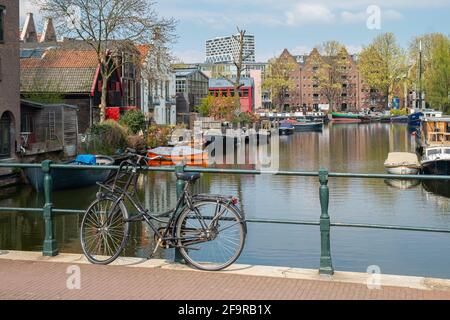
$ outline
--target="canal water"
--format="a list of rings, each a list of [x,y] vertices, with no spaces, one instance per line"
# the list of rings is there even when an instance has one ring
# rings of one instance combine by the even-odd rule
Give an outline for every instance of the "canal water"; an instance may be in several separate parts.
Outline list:
[[[321,166],[335,172],[374,173],[385,173],[383,164],[390,151],[415,151],[414,139],[403,124],[330,124],[322,132],[300,133],[280,137],[280,170],[317,171]],[[444,228],[450,228],[450,193],[447,186],[426,185],[416,182],[390,184],[383,180],[330,178],[330,215],[333,222],[359,223]],[[372,266],[376,266],[385,274],[399,274],[450,278],[450,238],[448,234],[333,227],[331,235],[331,248],[335,270],[365,272]],[[196,189],[200,192],[237,195],[247,218],[302,220],[318,221],[320,214],[318,178],[296,177],[204,174]],[[310,268],[318,268],[320,253],[320,232],[317,226],[308,226],[249,223],[247,242],[239,263]],[[29,213],[0,213],[0,250],[41,250],[44,230],[42,215]],[[139,178],[139,196],[146,206],[157,212],[163,212],[175,204],[175,180],[172,173],[149,173]],[[56,218],[55,230],[60,252],[77,253],[81,252],[79,241],[80,216],[76,215],[63,215]],[[77,190],[54,192],[54,204],[56,208],[85,209],[94,198],[97,188],[93,187]],[[42,194],[37,194],[30,186],[22,186],[9,191],[0,201],[0,206],[15,207],[41,207],[44,201]],[[145,257],[148,253],[149,242],[152,237],[151,233],[145,225],[138,223],[133,225],[131,239],[125,253],[129,256]],[[173,249],[157,253],[158,257],[173,258]]]

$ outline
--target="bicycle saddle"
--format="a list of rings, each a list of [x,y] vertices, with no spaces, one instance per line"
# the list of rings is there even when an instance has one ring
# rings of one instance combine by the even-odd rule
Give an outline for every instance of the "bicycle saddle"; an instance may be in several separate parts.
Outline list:
[[[176,173],[176,177],[181,180],[189,182],[193,182],[197,180],[201,177],[201,174],[199,173],[189,173],[183,172],[185,173]]]

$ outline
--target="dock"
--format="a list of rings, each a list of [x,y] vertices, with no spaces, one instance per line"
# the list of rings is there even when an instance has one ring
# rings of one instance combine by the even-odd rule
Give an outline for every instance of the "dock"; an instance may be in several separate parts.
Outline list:
[[[171,263],[165,260],[132,258],[119,258],[113,265],[105,266],[90,265],[81,254],[61,254],[55,257],[45,257],[39,252],[0,251],[0,300],[26,299],[31,300],[62,300],[85,299],[126,300],[213,300],[308,300],[317,299],[321,300],[360,299],[366,300],[381,299],[395,300],[402,299],[441,299],[450,300],[450,280],[403,276],[379,275],[374,286],[370,274],[349,272],[337,272],[332,276],[320,276],[316,270],[292,268],[243,265],[234,265],[228,270],[220,272],[204,272],[194,270],[184,265]],[[79,274],[79,288],[67,286],[78,268]]]

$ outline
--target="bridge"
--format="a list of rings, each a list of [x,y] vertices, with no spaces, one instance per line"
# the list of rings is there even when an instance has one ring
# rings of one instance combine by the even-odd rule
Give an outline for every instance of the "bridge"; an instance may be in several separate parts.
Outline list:
[[[365,228],[404,231],[443,233],[450,234],[450,229],[389,225],[379,225],[331,221],[329,210],[329,192],[328,182],[330,178],[384,179],[423,180],[450,180],[449,176],[433,176],[337,173],[330,173],[325,168],[317,172],[283,171],[265,172],[254,170],[235,170],[208,168],[170,167],[144,167],[144,171],[157,171],[172,172],[177,171],[249,175],[272,174],[284,176],[317,177],[319,181],[320,213],[317,221],[262,219],[255,218],[247,219],[248,223],[282,224],[319,226],[321,243],[318,270],[309,270],[281,267],[248,266],[236,265],[225,271],[218,273],[205,273],[193,270],[181,264],[177,254],[174,262],[158,260],[145,260],[134,258],[121,258],[115,265],[103,267],[88,265],[81,255],[60,254],[54,235],[53,217],[58,214],[82,214],[85,210],[53,208],[52,199],[52,184],[51,169],[56,168],[75,170],[91,169],[96,170],[116,170],[118,166],[86,166],[53,164],[50,160],[39,164],[22,164],[0,163],[0,167],[17,168],[41,168],[45,176],[44,181],[45,202],[41,208],[18,208],[0,207],[0,212],[41,212],[45,223],[45,235],[42,253],[11,252],[3,251],[0,255],[0,276],[5,280],[0,285],[0,298],[5,299],[25,298],[40,299],[54,298],[58,299],[87,298],[93,297],[115,299],[133,298],[152,299],[333,299],[450,299],[450,280],[414,277],[363,274],[335,271],[332,262],[330,233],[332,228]],[[73,265],[79,265],[86,285],[83,290],[66,290],[67,268]],[[183,181],[179,180],[177,184],[177,192],[184,189]]]

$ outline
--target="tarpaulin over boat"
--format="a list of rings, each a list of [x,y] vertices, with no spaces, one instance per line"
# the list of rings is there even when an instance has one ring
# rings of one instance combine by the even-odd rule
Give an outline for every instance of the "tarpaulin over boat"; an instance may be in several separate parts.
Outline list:
[[[420,167],[420,163],[416,154],[415,153],[399,152],[391,152],[393,153],[389,153],[387,160],[385,162],[385,166],[397,166],[401,165],[406,166],[415,166]]]
[[[78,155],[75,160],[77,162],[81,164],[90,165],[95,165],[97,164],[96,160],[96,156],[94,155]]]

